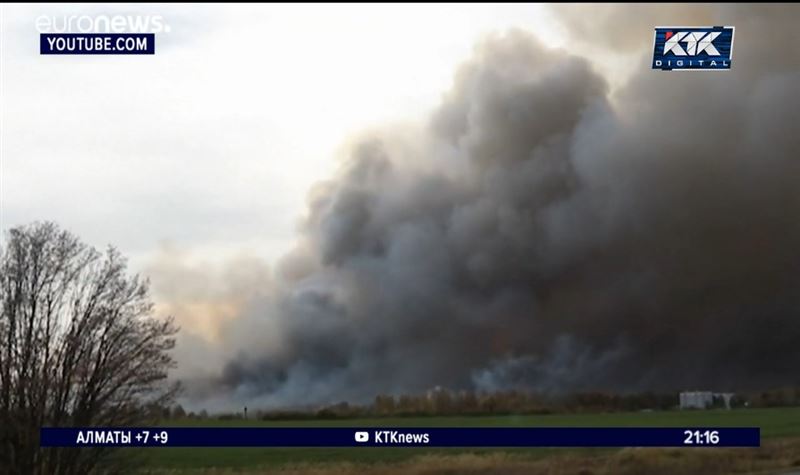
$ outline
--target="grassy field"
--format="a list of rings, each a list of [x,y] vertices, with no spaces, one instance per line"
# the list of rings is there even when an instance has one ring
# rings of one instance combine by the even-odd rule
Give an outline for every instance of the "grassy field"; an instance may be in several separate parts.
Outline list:
[[[372,419],[280,421],[230,420],[177,420],[165,422],[165,426],[343,427],[579,427],[606,426],[610,427],[729,426],[756,426],[761,428],[764,448],[760,449],[697,449],[657,450],[628,449],[620,450],[596,449],[438,449],[412,448],[340,448],[334,449],[300,448],[158,448],[141,449],[129,455],[136,455],[143,473],[296,473],[396,473],[467,473],[488,463],[487,469],[501,465],[505,468],[494,471],[481,471],[473,473],[561,473],[553,470],[572,466],[576,470],[563,473],[623,473],[618,463],[626,463],[631,467],[637,467],[636,461],[646,454],[647,463],[660,460],[668,464],[665,474],[676,469],[675,463],[690,464],[673,473],[692,473],[691,464],[698,463],[698,473],[750,473],[754,470],[769,473],[778,464],[782,467],[800,466],[800,408],[779,408],[703,411],[688,411],[520,416],[380,418]],[[632,473],[657,473],[653,466]],[[727,465],[735,461],[743,471]],[[429,469],[419,469],[420,462]],[[430,467],[441,466],[439,471]]]

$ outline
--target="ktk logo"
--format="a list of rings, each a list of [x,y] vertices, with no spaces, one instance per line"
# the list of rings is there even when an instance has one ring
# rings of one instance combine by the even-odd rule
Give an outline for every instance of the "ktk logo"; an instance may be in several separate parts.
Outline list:
[[[721,33],[713,31],[709,32],[689,32],[683,31],[675,33],[668,31],[664,33],[666,39],[663,54],[665,55],[670,52],[678,56],[695,56],[704,52],[711,56],[719,56],[720,52],[714,47],[713,42]],[[680,44],[682,42],[686,44],[685,51]]]
[[[722,71],[731,69],[734,32],[734,26],[718,26],[702,27],[673,26],[669,27],[655,27],[655,34],[653,59],[652,68],[669,71],[674,70],[711,70]]]

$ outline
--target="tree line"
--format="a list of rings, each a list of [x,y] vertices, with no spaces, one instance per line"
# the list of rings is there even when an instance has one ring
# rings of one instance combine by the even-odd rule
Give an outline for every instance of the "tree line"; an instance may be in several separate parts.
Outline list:
[[[679,391],[657,392],[619,393],[596,391],[557,395],[551,395],[515,390],[490,392],[456,391],[438,388],[423,394],[391,395],[384,394],[376,396],[372,402],[365,404],[342,402],[318,406],[310,406],[291,409],[257,409],[251,412],[253,418],[265,420],[318,419],[339,419],[373,417],[475,416],[482,415],[530,415],[679,410]],[[736,393],[731,401],[731,409],[750,408],[800,406],[800,386]],[[245,418],[244,411],[209,414],[206,410],[186,411],[181,405],[159,408],[162,419],[210,419],[225,420]],[[715,398],[710,409],[726,407],[722,398]]]

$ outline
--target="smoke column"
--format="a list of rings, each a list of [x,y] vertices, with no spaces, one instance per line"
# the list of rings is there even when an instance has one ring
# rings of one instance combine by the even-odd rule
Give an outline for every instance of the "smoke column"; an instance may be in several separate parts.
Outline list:
[[[355,138],[339,173],[310,192],[307,213],[295,247],[275,268],[265,287],[222,324],[218,337],[227,356],[219,371],[187,380],[188,398],[225,405],[240,401],[265,407],[324,402],[370,400],[378,393],[412,393],[436,386],[485,390],[517,388],[541,391],[678,389],[685,388],[742,389],[800,383],[800,138],[800,6],[633,6],[635,15],[622,6],[561,6],[560,16],[575,38],[630,54],[641,66],[625,85],[613,92],[588,60],[561,50],[547,50],[530,34],[516,30],[484,38],[459,70],[440,105],[417,127],[394,127]],[[733,71],[717,73],[662,72],[649,70],[653,24],[679,23],[736,25]]]

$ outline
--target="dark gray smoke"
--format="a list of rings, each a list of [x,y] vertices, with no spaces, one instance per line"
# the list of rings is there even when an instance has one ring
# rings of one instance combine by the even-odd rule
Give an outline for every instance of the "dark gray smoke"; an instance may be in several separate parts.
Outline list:
[[[594,13],[563,11],[572,32],[631,51],[641,70],[614,94],[586,59],[543,47],[530,34],[514,31],[484,39],[456,75],[453,86],[421,130],[391,130],[366,136],[354,146],[339,175],[314,190],[297,248],[278,265],[274,289],[231,323],[224,333],[228,346],[238,349],[218,377],[205,380],[206,393],[196,381],[191,395],[272,405],[369,399],[379,393],[409,393],[436,387],[487,389],[521,388],[546,391],[704,388],[739,389],[800,383],[800,46],[800,6],[755,6],[724,7],[638,7],[642,21],[633,20],[623,7],[600,6]],[[721,73],[661,72],[648,69],[653,24],[733,24],[737,28],[733,71]],[[591,13],[593,22],[575,20]]]

